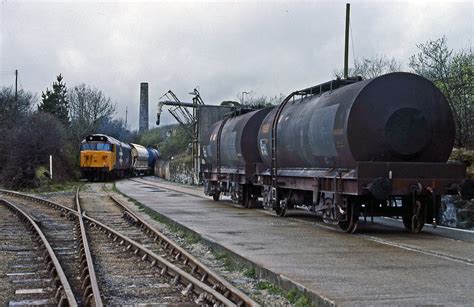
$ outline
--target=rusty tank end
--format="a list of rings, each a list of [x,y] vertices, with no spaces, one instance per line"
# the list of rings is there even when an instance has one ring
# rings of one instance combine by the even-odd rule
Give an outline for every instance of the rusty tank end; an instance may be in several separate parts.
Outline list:
[[[453,147],[455,130],[453,116],[444,95],[429,80],[414,74],[397,72],[348,85],[315,97],[314,96],[289,102],[283,111],[277,125],[277,134],[278,168],[356,168],[356,162],[368,161],[379,162],[446,162]],[[261,125],[258,137],[258,148],[262,159],[266,167],[270,168],[271,160],[271,127],[276,111],[272,110],[266,117]]]
[[[254,111],[238,116],[228,118],[224,123],[222,120],[214,124],[209,130],[209,134],[203,141],[202,149],[206,164],[217,166],[217,145],[219,128],[223,124],[220,141],[220,165],[226,167],[244,167],[246,163],[255,163],[262,162],[258,153],[257,138],[259,128],[263,120],[272,108],[267,108]]]

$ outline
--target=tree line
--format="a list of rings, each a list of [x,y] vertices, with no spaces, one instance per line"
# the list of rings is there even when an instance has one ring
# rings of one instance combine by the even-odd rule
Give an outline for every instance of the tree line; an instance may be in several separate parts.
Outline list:
[[[78,179],[79,173],[79,150],[80,142],[88,135],[94,133],[102,133],[113,137],[121,141],[137,143],[158,148],[165,159],[187,152],[191,140],[181,127],[173,126],[150,130],[140,135],[135,131],[128,130],[123,119],[115,119],[116,104],[100,90],[87,85],[83,83],[72,87],[67,87],[63,77],[60,73],[50,87],[41,93],[41,98],[34,94],[20,89],[16,96],[12,87],[3,87],[0,91],[0,156],[0,185],[11,189],[34,188],[45,182],[45,178],[49,175],[49,156],[53,155],[53,182],[61,182]]]
[[[60,182],[77,179],[78,173],[78,152],[79,144],[86,135],[93,133],[104,133],[125,141],[133,141],[137,135],[126,129],[123,120],[113,118],[117,106],[101,90],[82,84],[72,87],[68,89],[61,73],[52,84],[51,89],[47,88],[41,95],[41,99],[29,92],[20,89],[16,96],[12,87],[3,87],[0,92],[0,149],[0,184],[8,188],[28,188],[37,187],[44,178],[49,175],[48,171],[49,155],[53,155],[53,172],[55,181]]]

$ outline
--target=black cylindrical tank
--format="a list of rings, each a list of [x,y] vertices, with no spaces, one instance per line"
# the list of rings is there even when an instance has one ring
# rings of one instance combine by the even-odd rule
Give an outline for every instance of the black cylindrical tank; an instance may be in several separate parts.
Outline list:
[[[266,108],[260,110],[254,111],[237,116],[229,118],[225,122],[221,133],[220,144],[220,165],[226,167],[244,167],[246,163],[255,163],[262,162],[258,152],[257,139],[259,128],[266,115],[270,112],[271,108]],[[223,121],[219,121],[212,126],[209,130],[208,136],[202,141],[202,152],[206,163],[215,166],[217,165],[217,143],[218,131]]]
[[[354,168],[357,161],[383,161],[446,162],[451,152],[454,143],[455,129],[452,113],[444,96],[431,81],[415,74],[396,72],[348,85],[315,97],[310,97],[288,102],[281,114],[277,126],[277,162],[279,168]],[[276,109],[267,115],[259,131],[259,150],[262,160],[268,168],[271,163],[271,133],[272,121],[276,113]]]

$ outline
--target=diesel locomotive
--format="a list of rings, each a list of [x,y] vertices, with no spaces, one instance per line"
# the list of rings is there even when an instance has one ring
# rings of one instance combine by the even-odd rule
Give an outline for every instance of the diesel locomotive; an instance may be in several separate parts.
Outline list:
[[[88,136],[81,142],[80,151],[80,166],[82,177],[91,180],[97,180],[116,179],[134,176],[149,174],[153,172],[156,161],[160,155],[159,150],[152,148],[146,148],[142,145],[130,143],[131,144],[124,143],[106,135],[100,134],[93,134]]]
[[[457,193],[461,182],[466,175],[466,165],[447,162],[454,144],[455,128],[452,113],[444,96],[429,80],[415,74],[398,72],[366,80],[360,78],[338,79],[291,93],[279,106],[259,110],[235,112],[212,126],[202,144],[204,192],[218,201],[221,194],[229,195],[245,207],[253,207],[260,198],[264,208],[274,210],[278,216],[285,216],[288,210],[295,208],[305,208],[321,215],[325,222],[339,225],[345,231],[351,233],[356,231],[359,218],[379,216],[401,217],[406,230],[416,233],[420,232],[426,222],[436,224],[439,215],[441,194]]]

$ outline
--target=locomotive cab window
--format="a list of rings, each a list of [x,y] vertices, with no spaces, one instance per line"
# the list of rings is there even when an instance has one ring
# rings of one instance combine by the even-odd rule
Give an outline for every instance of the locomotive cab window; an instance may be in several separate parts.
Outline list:
[[[80,151],[91,150],[95,150],[95,144],[87,143],[83,144],[82,144],[80,149],[82,150]]]
[[[100,143],[98,144],[97,145],[97,150],[106,151],[111,151],[111,144],[104,143]]]
[[[81,145],[81,151],[88,150],[107,151],[112,151],[111,144],[103,143],[86,143]]]

